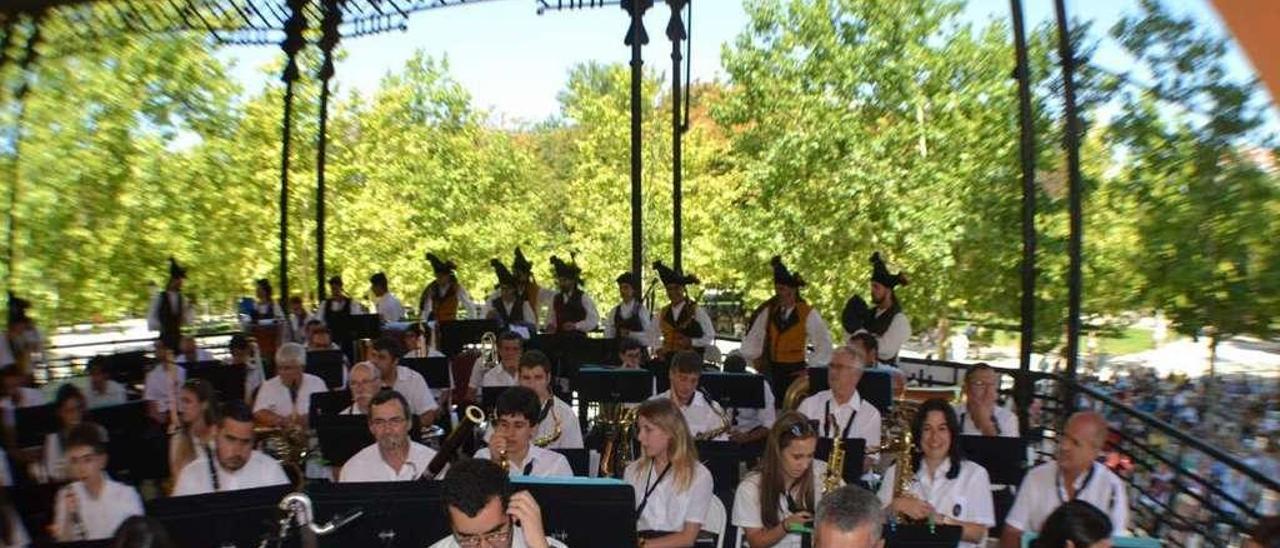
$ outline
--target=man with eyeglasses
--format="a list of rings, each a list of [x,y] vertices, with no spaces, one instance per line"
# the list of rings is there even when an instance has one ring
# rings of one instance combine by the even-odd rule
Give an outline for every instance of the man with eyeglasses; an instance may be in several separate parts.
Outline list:
[[[408,434],[411,424],[411,416],[407,400],[399,393],[390,389],[384,389],[376,394],[370,402],[368,420],[370,430],[376,441],[353,456],[343,465],[338,482],[379,482],[416,480],[427,467],[436,454],[434,450],[410,440]]]
[[[379,392],[381,386],[381,379],[380,370],[372,362],[364,361],[353,366],[349,374],[348,386],[352,397],[352,404],[340,413],[346,415],[369,415],[372,398]]]
[[[512,493],[509,477],[496,463],[486,459],[467,459],[454,464],[442,484],[442,495],[452,533],[434,544],[429,548],[546,548],[550,547],[567,548],[562,542],[545,536],[540,508],[534,498],[526,491]]]
[[[867,358],[860,349],[845,345],[834,350],[828,372],[829,388],[804,399],[797,410],[816,423],[820,437],[832,439],[865,439],[868,450],[878,448],[881,443],[881,415],[874,405],[862,398],[856,388],[862,376]],[[868,469],[874,461],[873,457],[867,456],[863,469]]]
[[[997,401],[1000,383],[999,374],[990,366],[984,363],[974,364],[965,377],[964,383],[965,403],[955,406],[955,411],[960,421],[963,435],[1015,437],[1020,436],[1018,418],[1013,412],[997,405]]]

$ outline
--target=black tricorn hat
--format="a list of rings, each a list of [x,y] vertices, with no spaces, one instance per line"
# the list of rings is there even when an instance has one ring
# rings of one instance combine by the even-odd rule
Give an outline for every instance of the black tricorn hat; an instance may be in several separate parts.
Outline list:
[[[26,313],[29,308],[31,303],[24,299],[17,297],[15,293],[11,291],[8,294],[8,320],[9,324],[17,323],[27,319]]]
[[[268,293],[272,293],[272,287],[269,280],[266,278],[260,278],[255,281],[255,285],[257,289],[263,290]]]
[[[512,270],[515,273],[522,273],[527,274],[531,273],[532,264],[524,255],[520,247],[515,248]]]
[[[632,272],[628,271],[621,274],[616,278],[616,284],[627,284],[632,286],[633,288],[639,285],[638,283],[638,277]]]
[[[169,259],[169,276],[170,280],[182,279],[186,279],[186,269],[178,264],[176,260],[171,256]]]
[[[659,274],[660,279],[664,285],[684,285],[699,284],[700,280],[695,275],[691,274],[686,275],[668,267],[660,261],[655,261],[652,266]]]
[[[871,281],[885,286],[892,289],[900,285],[907,285],[909,280],[900,272],[896,274],[890,274],[884,262],[881,258],[879,252],[874,252],[870,260],[873,267],[873,271]]]
[[[501,261],[496,258],[492,258],[490,263],[494,270],[500,286],[515,287],[516,283],[515,277],[512,273]]]
[[[553,255],[550,259],[556,278],[565,278],[574,280],[580,282],[581,280],[582,271],[575,261],[566,262]]]
[[[430,262],[434,273],[438,275],[441,274],[452,273],[456,270],[457,265],[451,261],[442,261],[439,257],[432,253],[428,252],[426,255],[427,260]]]
[[[384,287],[388,285],[388,279],[384,272],[377,272],[370,277],[370,284],[375,286]]]
[[[342,279],[340,275],[333,275],[328,280],[328,284],[331,285],[340,285],[338,286],[344,285]]]
[[[796,288],[803,287],[807,285],[806,281],[797,273],[789,271],[783,263],[781,256],[774,255],[771,260],[771,264],[773,272],[773,280],[775,284],[780,284]]]

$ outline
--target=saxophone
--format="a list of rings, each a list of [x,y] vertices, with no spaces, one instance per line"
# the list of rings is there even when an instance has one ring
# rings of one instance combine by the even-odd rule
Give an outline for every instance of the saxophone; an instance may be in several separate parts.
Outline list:
[[[607,403],[602,407],[598,422],[604,429],[605,441],[601,451],[599,477],[619,477],[633,458],[631,440],[636,414],[634,408],[628,409],[617,403]]]
[[[837,435],[832,441],[832,447],[828,459],[826,474],[823,479],[823,493],[829,493],[842,485],[843,481],[843,472],[845,457],[844,439]],[[834,416],[830,420],[834,421]]]
[[[533,442],[535,446],[544,448],[558,440],[562,434],[562,423],[558,413],[555,413],[554,404],[549,414],[552,416],[554,423],[554,428],[552,433],[546,436],[536,438]]]
[[[732,425],[729,415],[718,405],[712,404],[713,411],[718,414],[722,422],[721,426],[710,430],[699,433],[695,436],[697,441],[703,441],[714,440],[730,430]]]

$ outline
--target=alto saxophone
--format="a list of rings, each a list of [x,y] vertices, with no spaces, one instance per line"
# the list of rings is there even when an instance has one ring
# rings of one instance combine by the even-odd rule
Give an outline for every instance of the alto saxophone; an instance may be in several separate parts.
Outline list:
[[[556,442],[562,435],[562,423],[558,413],[555,413],[554,404],[549,414],[552,416],[554,423],[554,428],[552,433],[546,436],[536,438],[533,442],[535,446],[544,448],[551,444]]]
[[[606,403],[602,407],[597,424],[603,427],[605,442],[601,452],[599,477],[619,477],[632,459],[632,433],[636,416],[634,408],[629,409],[618,403]]]
[[[843,482],[843,472],[845,457],[844,439],[838,435],[832,439],[832,445],[828,460],[826,473],[823,479],[823,494],[828,493],[840,487]],[[834,416],[829,419],[834,423]]]
[[[721,408],[715,405],[712,410],[718,414],[722,422],[721,426],[707,431],[702,432],[696,435],[696,440],[701,441],[714,440],[730,430],[732,426],[730,416]]]

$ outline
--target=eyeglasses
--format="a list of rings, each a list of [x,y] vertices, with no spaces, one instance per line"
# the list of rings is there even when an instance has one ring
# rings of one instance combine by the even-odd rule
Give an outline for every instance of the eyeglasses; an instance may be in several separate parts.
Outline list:
[[[994,387],[997,385],[996,383],[979,380],[975,380],[968,383],[971,387],[978,390],[982,390],[988,388]]]
[[[502,546],[509,542],[512,530],[508,521],[500,530],[482,534],[474,535],[461,535],[457,533],[453,535],[459,546],[465,548],[478,548],[482,546]]]
[[[398,427],[404,426],[407,423],[406,418],[399,416],[386,419],[379,418],[375,419],[371,419],[371,423],[374,428],[383,428],[387,426]]]

